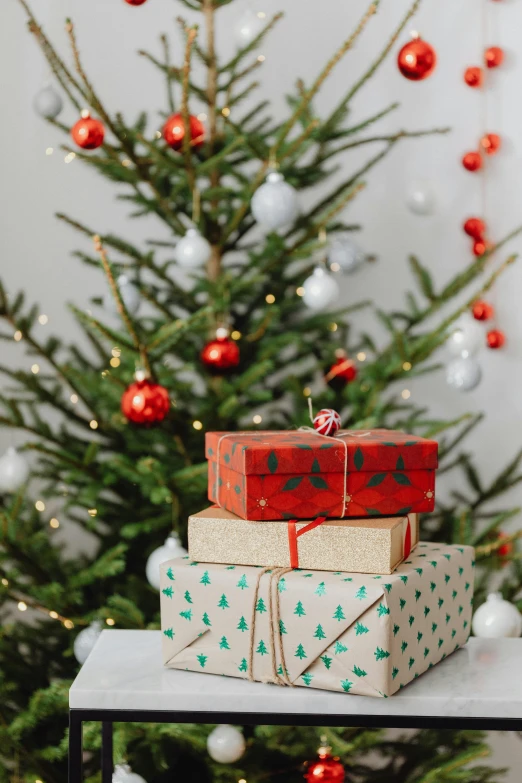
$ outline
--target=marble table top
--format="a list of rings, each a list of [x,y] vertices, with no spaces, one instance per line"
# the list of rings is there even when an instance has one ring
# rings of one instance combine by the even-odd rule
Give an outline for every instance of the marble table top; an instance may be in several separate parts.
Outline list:
[[[171,711],[175,722],[175,712],[253,713],[259,716],[258,724],[271,713],[306,715],[416,717],[522,719],[522,639],[470,639],[468,644],[389,699],[374,698],[303,688],[286,688],[219,676],[163,668],[161,654],[161,631],[106,630],[102,634],[70,689],[70,708],[92,710]]]

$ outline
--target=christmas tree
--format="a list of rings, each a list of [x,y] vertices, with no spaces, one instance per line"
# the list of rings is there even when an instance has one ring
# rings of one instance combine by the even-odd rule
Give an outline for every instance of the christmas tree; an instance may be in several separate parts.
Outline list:
[[[79,116],[65,150],[119,186],[119,195],[132,205],[134,217],[155,215],[171,239],[153,238],[142,247],[114,234],[102,235],[73,216],[58,215],[84,241],[78,259],[100,270],[100,289],[106,283],[119,322],[70,305],[89,347],[55,337],[41,341],[35,328],[39,310],[0,284],[1,338],[18,341],[35,361],[31,372],[1,367],[8,380],[1,394],[1,425],[26,433],[24,451],[32,456],[29,482],[19,454],[6,454],[11,482],[2,496],[0,538],[0,780],[65,781],[67,691],[79,667],[71,652],[76,635],[96,620],[118,628],[159,629],[159,593],[145,579],[146,559],[172,529],[185,537],[187,516],[205,505],[207,474],[203,438],[205,430],[292,428],[308,422],[306,400],[313,391],[315,405],[338,409],[347,428],[391,427],[439,439],[442,470],[453,474],[455,490],[440,501],[424,537],[476,545],[479,570],[477,601],[482,601],[493,573],[506,598],[514,599],[522,581],[522,567],[515,557],[517,535],[500,536],[501,528],[518,510],[504,507],[501,496],[520,480],[518,455],[486,486],[460,444],[481,417],[440,420],[396,392],[399,379],[437,370],[430,359],[447,338],[454,322],[514,258],[497,262],[489,249],[437,291],[427,268],[413,257],[409,263],[419,291],[406,291],[405,309],[375,313],[388,338],[383,345],[357,329],[357,313],[368,302],[327,310],[337,287],[334,271],[323,264],[329,237],[354,229],[347,220],[348,208],[377,164],[407,138],[445,131],[418,129],[377,137],[368,132],[393,106],[352,125],[349,114],[353,99],[387,61],[421,1],[415,1],[367,70],[322,118],[314,104],[323,84],[353,48],[378,9],[378,0],[367,6],[355,30],[340,44],[311,85],[298,80],[286,117],[272,118],[264,95],[256,101],[254,75],[263,64],[257,47],[281,16],[269,20],[227,60],[215,49],[215,16],[232,0],[179,0],[191,11],[201,12],[201,28],[179,19],[185,55],[174,62],[165,36],[159,54],[144,54],[165,81],[167,99],[157,120],[140,115],[131,122],[106,105],[84,69],[73,23],[67,22],[73,65],[54,47],[25,0],[19,0],[59,87]],[[302,761],[313,756],[322,734],[361,781],[443,780],[488,783],[496,774],[479,760],[489,753],[481,733],[423,731],[387,744],[377,730],[246,726],[247,753],[236,765],[220,766],[201,753],[211,727],[120,724],[116,729],[116,762],[125,759],[151,783],[168,769],[169,779],[252,781],[278,775],[289,781],[302,780]],[[72,556],[54,545],[51,535],[59,520],[46,514],[45,500],[60,501],[61,515],[89,531],[96,541],[95,553]],[[98,726],[85,731],[87,774],[97,775]],[[344,171],[344,151],[382,146],[354,170]],[[311,205],[298,215],[296,191],[312,193]],[[11,620],[15,607],[34,610],[29,623]],[[50,111],[46,113],[55,129],[69,135],[71,128]],[[384,763],[375,771],[371,757],[377,747]],[[206,116],[206,125],[192,113],[197,105]],[[337,163],[343,176],[329,182]],[[230,611],[224,594],[215,603]],[[489,276],[481,286],[477,281],[487,267]],[[255,652],[268,654],[261,639]],[[197,656],[203,670],[208,656]],[[307,656],[301,643],[295,655]],[[237,666],[247,672],[245,658]]]

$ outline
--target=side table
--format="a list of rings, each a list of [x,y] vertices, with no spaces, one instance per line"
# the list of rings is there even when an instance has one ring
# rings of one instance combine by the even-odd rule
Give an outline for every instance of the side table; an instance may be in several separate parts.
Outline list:
[[[113,768],[112,727],[114,722],[217,723],[288,725],[325,725],[353,727],[467,729],[522,731],[522,679],[519,674],[522,661],[522,639],[471,639],[467,645],[392,697],[385,699],[349,695],[300,687],[292,689],[219,676],[167,669],[161,664],[161,631],[104,630],[70,689],[69,708],[69,783],[82,783],[82,726],[84,721],[99,721],[102,725],[102,783],[111,783]]]

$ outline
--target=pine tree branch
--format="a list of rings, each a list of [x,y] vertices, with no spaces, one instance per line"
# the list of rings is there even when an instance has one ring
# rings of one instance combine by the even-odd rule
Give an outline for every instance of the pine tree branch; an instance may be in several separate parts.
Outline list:
[[[160,39],[162,44],[165,64],[166,83],[168,104],[172,115],[175,111],[175,106],[174,93],[172,84],[171,71],[170,48],[167,36],[163,34]]]
[[[330,159],[340,153],[356,147],[379,142],[395,142],[405,138],[421,138],[426,136],[447,134],[452,129],[448,128],[435,128],[426,130],[414,131],[410,131],[402,130],[394,134],[369,137],[364,138],[353,141],[331,150],[316,160],[317,164],[319,165]]]
[[[197,35],[197,27],[193,27],[186,30],[186,41],[183,71],[181,113],[184,129],[182,148],[185,164],[185,172],[190,190],[193,192],[196,186],[194,170],[192,160],[192,141],[190,129],[190,116],[188,104],[189,98],[189,85],[192,49]]]

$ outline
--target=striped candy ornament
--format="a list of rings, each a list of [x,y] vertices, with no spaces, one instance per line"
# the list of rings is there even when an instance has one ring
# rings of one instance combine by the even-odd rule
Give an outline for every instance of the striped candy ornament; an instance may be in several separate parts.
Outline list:
[[[313,419],[313,425],[315,430],[321,435],[332,436],[341,428],[341,419],[339,414],[334,409],[321,409]]]

